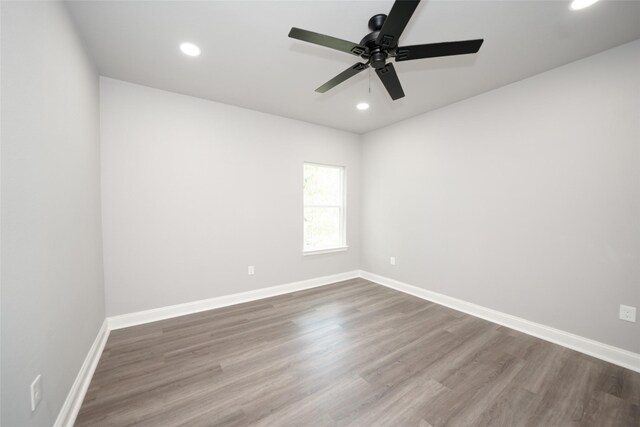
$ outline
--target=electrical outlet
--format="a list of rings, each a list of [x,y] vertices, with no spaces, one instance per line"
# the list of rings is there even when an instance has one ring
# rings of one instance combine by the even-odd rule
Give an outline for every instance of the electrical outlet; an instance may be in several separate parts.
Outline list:
[[[42,397],[41,378],[40,373],[31,384],[30,388],[31,394],[31,410],[34,411],[40,402]]]
[[[636,307],[633,307],[624,305],[620,305],[619,312],[619,319],[635,323],[636,321]]]
[[[396,265],[396,258],[394,257],[390,257],[390,264],[392,265]]]
[[[255,274],[255,270],[254,266],[248,266],[248,275],[253,275]]]

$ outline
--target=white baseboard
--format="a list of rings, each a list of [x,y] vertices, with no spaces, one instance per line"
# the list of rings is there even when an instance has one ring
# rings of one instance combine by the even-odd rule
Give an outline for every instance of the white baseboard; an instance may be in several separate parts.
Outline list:
[[[290,283],[282,285],[181,304],[106,318],[91,347],[70,390],[54,424],[54,427],[72,427],[75,421],[106,343],[111,330],[132,326],[218,308],[308,289],[360,277],[360,273],[357,269],[349,272],[342,273]]]
[[[565,347],[640,373],[640,354],[632,352],[567,332],[471,303],[388,278],[364,271],[360,271],[360,277],[384,286],[448,307],[510,328]]]
[[[108,321],[105,319],[84,361],[72,386],[62,407],[54,424],[54,427],[72,427],[74,424],[97,365],[108,338],[109,334]]]
[[[110,330],[118,329],[166,319],[233,305],[317,287],[341,281],[360,277],[358,269],[353,271],[331,275],[265,288],[234,294],[186,303],[110,317],[107,318]]]
[[[280,295],[321,286],[360,277],[370,281],[492,322],[586,354],[640,373],[640,354],[635,353],[537,323],[418,287],[365,271],[356,270],[348,272],[214,298],[110,317],[106,319],[88,353],[57,418],[54,427],[72,427],[78,414],[83,400],[111,330],[142,324]]]

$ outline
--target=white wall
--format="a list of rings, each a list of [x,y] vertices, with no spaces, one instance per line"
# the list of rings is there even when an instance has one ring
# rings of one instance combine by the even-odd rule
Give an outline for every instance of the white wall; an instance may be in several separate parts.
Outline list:
[[[105,278],[107,315],[115,315],[219,296],[353,270],[359,268],[359,176],[360,143],[358,135],[213,102],[101,77],[101,128]],[[302,257],[302,186],[303,160],[347,166],[348,195],[347,252]],[[255,276],[247,276],[248,265],[255,265]]]
[[[54,2],[3,2],[1,23],[2,159],[1,191],[2,273],[1,327],[2,357],[2,424],[7,427],[52,426],[104,318],[104,304],[100,207],[98,80],[97,73],[87,58],[62,5]],[[38,374],[42,375],[43,400],[33,414],[30,408],[30,384]]]
[[[617,320],[619,303],[640,307],[640,40],[363,136],[363,240],[362,265],[365,270],[640,353],[640,325]],[[390,266],[389,256],[397,257],[397,266]]]
[[[104,317],[98,137],[101,116],[104,249],[107,313],[114,315],[261,288],[360,268],[640,353],[639,325],[616,320],[618,304],[640,305],[640,40],[431,113],[362,136],[104,78],[98,111],[98,78],[59,3],[2,2],[2,209],[2,315],[2,423],[7,426],[51,426]],[[348,252],[302,257],[302,161],[347,165],[348,181]],[[29,382],[42,373],[44,400],[33,415],[29,407]],[[246,275],[247,265],[256,265],[256,276]],[[398,258],[395,268],[388,264],[389,255]]]

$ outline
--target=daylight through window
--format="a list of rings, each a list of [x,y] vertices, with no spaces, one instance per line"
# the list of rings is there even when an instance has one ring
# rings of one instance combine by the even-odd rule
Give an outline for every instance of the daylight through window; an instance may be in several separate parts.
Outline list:
[[[304,252],[324,251],[334,249],[342,249],[346,247],[345,213],[345,199],[346,191],[344,167],[308,163],[304,163]]]

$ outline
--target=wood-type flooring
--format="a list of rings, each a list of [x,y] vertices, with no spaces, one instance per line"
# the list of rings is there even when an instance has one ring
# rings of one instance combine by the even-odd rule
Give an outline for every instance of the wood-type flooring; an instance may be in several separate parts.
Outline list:
[[[119,330],[111,332],[77,419],[76,426],[417,426],[549,426],[640,427],[640,374],[507,328],[361,279],[355,279],[312,289]]]

